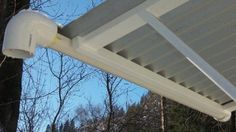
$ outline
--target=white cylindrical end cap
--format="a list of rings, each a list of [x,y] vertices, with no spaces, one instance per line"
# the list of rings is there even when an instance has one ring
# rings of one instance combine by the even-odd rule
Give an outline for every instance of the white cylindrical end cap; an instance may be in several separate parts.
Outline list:
[[[3,44],[2,51],[6,56],[14,58],[19,58],[23,59],[32,57],[35,51],[36,45],[39,44],[43,46],[46,46],[51,43],[56,36],[57,32],[57,24],[44,15],[36,11],[28,10],[24,10],[20,12],[10,20],[6,28]]]
[[[231,116],[231,112],[229,111],[224,110],[226,114],[225,115],[223,118],[216,118],[214,117],[215,120],[222,122],[226,122],[230,120]]]

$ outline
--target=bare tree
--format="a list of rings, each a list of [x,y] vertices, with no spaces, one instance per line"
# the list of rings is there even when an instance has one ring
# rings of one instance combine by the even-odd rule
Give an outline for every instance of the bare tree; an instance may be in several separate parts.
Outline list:
[[[45,52],[41,54],[43,55],[41,56],[35,57],[35,58],[25,62],[24,65],[24,69],[22,83],[22,88],[23,86],[22,93],[20,109],[20,116],[18,128],[19,131],[25,131],[30,132],[39,131],[42,125],[45,120],[46,114],[48,110],[48,105],[49,97],[50,93],[47,93],[45,82],[46,84],[45,73],[46,75],[45,71],[46,67],[42,65],[44,63],[41,59],[43,56]]]
[[[87,70],[87,66],[84,64],[78,61],[76,61],[69,57],[57,52],[51,52],[47,51],[46,54],[47,58],[47,62],[49,67],[50,72],[55,80],[56,80],[55,92],[57,97],[57,104],[56,109],[52,117],[52,132],[56,131],[56,125],[58,121],[63,115],[64,109],[66,105],[66,104],[73,94],[73,93],[77,93],[79,90],[79,84],[87,78],[92,72],[92,71]]]
[[[88,104],[85,106],[80,105],[77,109],[76,111],[76,115],[77,114],[75,118],[76,119],[79,121],[80,126],[78,130],[81,132],[92,131],[104,131],[105,129],[105,128],[103,123],[105,119],[105,113],[104,108],[100,105],[93,104],[90,100],[88,100]]]
[[[42,123],[38,123],[42,120],[46,121],[45,120],[45,114],[51,118],[49,119],[52,123],[52,128],[54,132],[55,130],[56,124],[59,119],[66,114],[64,107],[74,93],[78,90],[78,86],[81,82],[87,78],[90,73],[86,71],[86,65],[70,58],[60,53],[56,52],[47,52],[46,57],[40,54],[40,59],[45,58],[46,60],[37,60],[32,63],[36,63],[39,61],[48,63],[49,69],[45,68],[44,71],[37,70],[37,66],[36,71],[33,75],[32,72],[32,66],[28,66],[28,69],[25,68],[24,71],[29,76],[27,81],[24,85],[24,89],[21,105],[21,123],[18,129],[25,131],[38,131],[35,129],[38,129]],[[74,9],[74,13],[67,15],[63,13],[60,9],[52,10],[55,12],[44,12],[44,5],[51,8],[59,4],[58,2],[53,2],[49,0],[33,0],[30,2],[30,6],[32,9],[36,9],[49,15],[53,19],[65,19],[65,22],[71,19],[72,16],[79,16],[75,14],[78,8]],[[47,87],[43,90],[44,84],[43,82],[39,82],[35,80],[35,73],[37,74],[46,71],[49,75],[40,75],[40,79],[44,79],[52,75],[56,82],[51,90]],[[48,106],[48,102],[49,103],[56,101],[50,98],[57,98],[57,108],[53,108],[53,109]],[[24,65],[28,65],[27,61]],[[51,110],[55,110],[52,113]],[[21,127],[23,123],[24,127]],[[52,79],[53,83],[55,81]]]
[[[118,129],[122,128],[121,125],[123,125],[123,117],[125,113],[122,107],[119,107],[118,102],[117,102],[120,96],[125,94],[126,91],[127,93],[127,89],[125,89],[121,78],[118,77],[109,73],[104,72],[99,70],[97,73],[101,85],[104,89],[106,94],[104,100],[104,105],[100,105],[92,104],[90,100],[88,103],[85,107],[81,106],[77,109],[76,114],[77,112],[77,117],[76,117],[79,121],[80,125],[79,130],[83,132],[84,131],[105,131],[109,132],[112,131],[121,131]]]
[[[119,95],[118,93],[118,89],[122,81],[122,79],[118,77],[108,73],[100,71],[102,82],[106,89],[107,96],[105,102],[106,109],[108,113],[107,122],[106,131],[114,131],[114,128],[112,127],[114,123],[114,119],[115,115],[114,111],[114,107],[116,104],[117,100],[116,100]]]

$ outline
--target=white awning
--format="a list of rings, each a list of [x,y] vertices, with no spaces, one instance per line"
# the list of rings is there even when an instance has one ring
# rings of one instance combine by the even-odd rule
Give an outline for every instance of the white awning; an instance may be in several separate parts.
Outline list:
[[[230,112],[236,110],[236,42],[236,0],[108,0],[102,4],[78,19],[67,25],[59,32],[72,40],[74,48],[81,54],[79,59],[104,70],[110,72],[175,101],[212,116],[219,120],[224,121],[228,120],[230,116]]]

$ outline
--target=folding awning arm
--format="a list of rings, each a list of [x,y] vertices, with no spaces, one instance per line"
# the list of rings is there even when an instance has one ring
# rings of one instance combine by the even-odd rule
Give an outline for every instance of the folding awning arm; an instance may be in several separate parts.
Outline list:
[[[182,54],[197,68],[206,76],[216,85],[230,97],[235,101],[236,101],[236,87],[222,75],[214,68],[208,63],[198,54],[193,50],[182,40],[174,33],[167,27],[162,23],[151,13],[147,11],[144,11],[139,13],[139,16],[151,26],[161,35],[174,47]]]

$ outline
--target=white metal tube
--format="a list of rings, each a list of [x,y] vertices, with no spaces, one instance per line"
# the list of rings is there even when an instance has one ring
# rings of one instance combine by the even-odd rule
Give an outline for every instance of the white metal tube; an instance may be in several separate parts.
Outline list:
[[[152,91],[156,93],[160,94],[169,98],[185,105],[202,112],[211,116],[215,118],[216,120],[224,122],[229,120],[231,116],[231,112],[225,109],[220,105],[198,94],[184,88],[179,85],[169,82],[169,85],[165,80],[161,78],[157,79],[151,74],[147,75],[137,66],[133,68],[126,66],[125,62],[120,61],[115,58],[111,59],[107,56],[99,53],[90,49],[79,44],[79,38],[71,40],[59,34],[58,35],[54,42],[50,45],[48,47],[61,52],[68,55],[99,68],[124,78],[135,83],[147,88]],[[186,89],[187,90],[184,92],[180,90]]]
[[[27,58],[32,57],[36,46],[36,44],[40,44],[41,46],[45,46],[51,43],[55,37],[57,33],[57,24],[51,20],[46,16],[36,11],[28,10],[23,10],[13,17],[9,22],[6,28],[3,45],[2,52],[6,55],[13,58]]]

